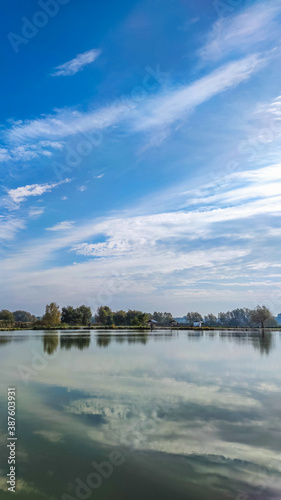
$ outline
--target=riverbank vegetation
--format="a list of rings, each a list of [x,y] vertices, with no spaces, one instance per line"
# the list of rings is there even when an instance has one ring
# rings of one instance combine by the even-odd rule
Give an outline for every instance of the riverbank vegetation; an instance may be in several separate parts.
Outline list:
[[[216,317],[213,313],[203,316],[197,312],[188,312],[181,323],[174,319],[171,313],[167,312],[154,312],[153,314],[135,310],[123,311],[125,310],[113,311],[107,306],[100,306],[93,317],[91,308],[85,305],[82,305],[76,308],[69,306],[60,308],[58,304],[53,302],[46,305],[43,317],[37,317],[26,311],[18,311],[12,312],[8,310],[4,309],[0,312],[0,329],[10,329],[14,330],[19,329],[32,329],[36,330],[58,328],[62,329],[85,328],[101,328],[105,329],[114,328],[136,328],[145,329],[149,328],[148,321],[153,320],[155,326],[164,327],[191,328],[197,323],[202,323],[201,327],[206,328],[251,328],[255,327],[268,328],[278,327],[278,323],[268,308],[264,306],[258,306],[253,310],[246,308],[239,308],[226,312],[221,312]]]

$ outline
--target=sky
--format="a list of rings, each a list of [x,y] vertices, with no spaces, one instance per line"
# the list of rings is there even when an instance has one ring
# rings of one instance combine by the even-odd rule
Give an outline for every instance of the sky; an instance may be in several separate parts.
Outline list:
[[[0,113],[1,214],[0,219],[1,265],[0,309],[25,309],[37,315],[42,315],[46,303],[54,301],[61,306],[87,304],[94,311],[101,305],[109,305],[113,310],[130,309],[170,311],[177,317],[194,310],[204,314],[265,303],[275,315],[281,312],[280,214],[281,210],[281,42],[280,37],[281,1],[185,0],[124,1],[34,0],[6,2],[0,0],[0,16],[3,28],[0,49],[2,95]]]

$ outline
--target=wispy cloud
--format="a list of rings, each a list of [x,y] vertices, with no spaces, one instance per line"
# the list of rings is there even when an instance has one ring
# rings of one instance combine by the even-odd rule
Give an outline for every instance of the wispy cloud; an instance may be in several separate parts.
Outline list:
[[[28,120],[18,125],[13,125],[6,133],[8,141],[17,142],[23,142],[27,140],[39,140],[39,138],[52,139],[56,140],[77,134],[95,130],[103,130],[118,122],[128,110],[127,105],[116,103],[104,108],[82,113],[76,110],[69,109],[56,111],[53,115],[49,115],[42,118],[40,117],[34,120]]]
[[[75,222],[73,221],[63,221],[57,224],[52,227],[46,228],[46,230],[51,231],[62,231],[72,229],[73,226]]]
[[[195,17],[190,19],[189,19],[182,24],[180,25],[178,29],[181,31],[188,31],[192,25],[196,24],[200,19],[199,17]]]
[[[265,63],[264,57],[256,54],[234,62],[225,65],[208,75],[194,82],[193,84],[176,89],[165,95],[156,98],[149,102],[139,114],[135,126],[137,130],[144,130],[154,127],[167,126],[180,119],[188,113],[192,111],[199,105],[216,95],[238,85],[241,82],[246,80]]]
[[[70,182],[70,179],[65,179],[65,180],[55,183],[35,184],[23,186],[17,188],[8,190],[8,196],[15,206],[15,207],[19,207],[20,203],[24,202],[27,198],[35,196],[40,196],[46,192],[50,192],[54,188],[60,185],[65,183]]]
[[[10,160],[11,160],[11,156],[8,149],[6,148],[0,148],[0,162],[6,162]]]
[[[41,436],[52,443],[56,443],[64,441],[63,440],[63,434],[60,433],[55,431],[47,431],[44,430],[40,431],[33,431],[33,434]]]
[[[139,105],[132,101],[132,106],[117,101],[106,107],[83,113],[73,110],[58,110],[56,114],[13,125],[6,133],[8,141],[17,141],[52,139],[56,140],[79,133],[87,132],[93,130],[103,130],[126,119],[128,131],[142,131],[157,127],[162,129],[176,121],[181,119],[194,109],[214,96],[236,86],[247,79],[267,62],[266,56],[256,54],[225,65],[217,70],[191,84],[167,90],[165,93],[143,101]]]
[[[203,188],[198,190],[198,197],[191,197],[192,193],[188,192],[184,194],[188,200],[189,205],[193,204],[202,206],[215,204],[216,207],[223,203],[227,203],[233,206],[246,201],[247,202],[254,199],[258,200],[279,198],[281,191],[281,164],[277,164],[257,169],[234,172],[224,177],[224,189],[222,190],[220,185],[216,182],[211,183]]]
[[[14,147],[4,148],[0,148],[0,162],[17,161],[27,161],[41,157],[51,157],[53,154],[53,150],[57,151],[62,150],[64,146],[63,142],[44,140],[46,141],[40,141],[35,144],[29,144],[19,145]]]
[[[9,240],[13,239],[16,233],[21,229],[25,228],[26,225],[24,220],[19,218],[17,218],[10,216],[0,216],[0,239],[5,240]]]
[[[231,52],[238,51],[244,53],[252,49],[256,49],[267,40],[274,40],[279,34],[280,29],[276,21],[277,16],[281,13],[281,7],[280,2],[272,1],[257,4],[233,16],[222,18],[215,22],[204,46],[200,49],[199,54],[203,59],[216,61],[217,60],[228,57]]]
[[[260,268],[260,263],[265,262],[267,235],[271,228],[270,238],[275,238],[277,246],[280,232],[276,230],[281,212],[281,196],[266,189],[264,194],[258,189],[256,197],[233,196],[236,184],[247,183],[253,189],[259,186],[268,175],[270,186],[273,180],[278,178],[278,166],[270,165],[265,168],[230,174],[230,181],[218,186],[219,196],[217,204],[213,204],[210,185],[202,190],[202,198],[206,197],[207,202],[204,207],[194,208],[197,193],[187,192],[187,210],[178,210],[176,197],[173,211],[130,216],[126,214],[102,220],[95,219],[80,223],[72,221],[63,221],[48,229],[54,235],[33,242],[3,262],[8,289],[11,272],[16,273],[17,290],[25,289],[29,283],[30,300],[34,300],[39,286],[41,291],[40,300],[53,290],[58,300],[65,301],[72,293],[70,283],[75,282],[75,294],[82,298],[101,293],[106,280],[119,276],[119,283],[127,285],[123,294],[128,300],[132,293],[141,300],[142,293],[147,299],[156,294],[164,300],[166,293],[173,289],[176,302],[186,300],[192,285],[192,292],[198,301],[212,300],[212,291],[206,289],[206,272],[213,291],[216,288],[216,301],[219,294],[219,289],[228,283],[231,300],[242,300],[240,293],[241,283],[245,284],[243,300],[249,305],[251,298],[256,304],[259,285],[264,279],[264,266]],[[50,263],[58,252],[67,252],[69,256],[69,250],[86,260],[75,264],[58,267],[54,259],[54,267]],[[276,283],[278,276],[279,252],[271,244],[268,278],[268,283]],[[37,270],[33,269],[36,255]],[[231,274],[231,283],[226,277]],[[142,206],[138,210],[143,213]]]
[[[36,218],[43,214],[45,210],[44,207],[30,207],[28,213],[29,217],[32,218]]]
[[[71,76],[75,74],[81,70],[86,66],[90,64],[96,60],[99,56],[101,54],[101,50],[96,49],[92,49],[81,54],[79,54],[73,59],[63,64],[56,67],[54,73],[52,73],[52,76]]]
[[[35,249],[36,253],[44,258],[46,251],[52,251],[72,246],[72,251],[88,256],[110,256],[123,254],[131,254],[133,249],[141,258],[143,263],[147,259],[143,257],[146,247],[150,253],[154,247],[156,254],[168,244],[168,248],[172,248],[172,242],[184,241],[211,239],[216,236],[221,224],[237,221],[246,221],[250,218],[269,215],[275,215],[281,212],[281,196],[266,190],[265,194],[259,192],[259,199],[252,201],[251,199],[245,200],[241,204],[241,198],[237,197],[233,205],[229,207],[228,194],[233,192],[232,185],[221,185],[221,201],[225,202],[223,206],[215,208],[212,203],[212,198],[208,199],[209,186],[201,192],[207,196],[208,206],[200,210],[191,208],[194,204],[192,193],[188,193],[188,205],[187,210],[178,211],[175,204],[173,212],[151,214],[140,216],[123,216],[119,218],[111,218],[100,222],[93,220],[83,225],[79,224],[67,235],[49,243],[44,242],[41,250]],[[241,172],[240,180],[247,179],[257,186],[266,175],[272,171],[272,166],[255,171]],[[49,229],[56,231],[62,228],[71,229],[73,222],[65,221]],[[98,238],[101,234],[103,241],[95,243],[85,243],[85,238]],[[234,237],[236,238],[236,233],[231,235],[230,225],[227,232],[223,231],[224,239]],[[249,230],[246,223],[246,236],[248,237]],[[30,257],[30,249],[27,256]],[[149,258],[146,264],[149,265]],[[243,235],[243,230],[239,235]]]

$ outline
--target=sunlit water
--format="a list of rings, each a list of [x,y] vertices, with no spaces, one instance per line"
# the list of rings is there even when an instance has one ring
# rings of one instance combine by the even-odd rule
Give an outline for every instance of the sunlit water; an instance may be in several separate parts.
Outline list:
[[[234,499],[238,500],[281,499],[281,332],[266,334],[264,338],[256,333],[237,333],[166,331],[146,335],[140,332],[115,332],[68,333],[36,332],[2,333],[0,337],[1,388],[0,411],[1,465],[0,500],[12,499],[6,485],[7,463],[7,387],[17,387],[17,498],[34,500],[53,499],[73,500],[78,499],[143,500],[188,499],[209,500]],[[120,462],[103,468],[104,476],[98,466],[103,462],[109,462],[113,455]]]

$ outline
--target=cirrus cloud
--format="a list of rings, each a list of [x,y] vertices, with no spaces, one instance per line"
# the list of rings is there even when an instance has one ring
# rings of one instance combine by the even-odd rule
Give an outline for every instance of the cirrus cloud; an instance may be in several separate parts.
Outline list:
[[[96,60],[99,56],[101,54],[101,50],[93,49],[80,54],[79,54],[73,59],[63,64],[56,67],[54,73],[52,73],[52,76],[71,76],[75,74],[79,71],[83,69],[85,66],[90,64]]]

